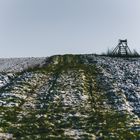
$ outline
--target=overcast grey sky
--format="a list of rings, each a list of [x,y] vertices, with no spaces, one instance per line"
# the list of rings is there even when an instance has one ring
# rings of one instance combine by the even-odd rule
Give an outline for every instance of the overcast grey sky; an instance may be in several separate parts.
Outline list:
[[[0,0],[0,57],[14,57],[37,56],[48,56],[56,54],[73,53],[97,53],[106,52],[107,48],[112,48],[116,46],[118,42],[118,39],[123,39],[128,38],[128,43],[130,48],[135,49],[140,53],[140,0]]]

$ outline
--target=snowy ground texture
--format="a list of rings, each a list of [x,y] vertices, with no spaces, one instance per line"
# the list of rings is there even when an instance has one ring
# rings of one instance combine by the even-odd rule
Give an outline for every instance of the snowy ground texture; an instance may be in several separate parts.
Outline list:
[[[54,56],[46,58],[22,58],[0,59],[0,139],[27,140],[48,140],[52,139],[59,140],[108,140],[108,139],[113,140],[140,140],[140,58],[134,58],[129,59],[123,58],[114,58],[91,55],[64,55],[62,56]]]

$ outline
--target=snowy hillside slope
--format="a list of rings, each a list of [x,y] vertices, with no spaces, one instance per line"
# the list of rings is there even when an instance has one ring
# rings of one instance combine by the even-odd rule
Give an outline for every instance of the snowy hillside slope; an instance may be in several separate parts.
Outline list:
[[[41,65],[43,64],[46,58],[45,57],[39,58],[32,57],[30,58],[0,58],[0,72],[20,72],[26,69]]]
[[[0,60],[1,64],[0,69],[1,69],[0,78],[1,76],[0,89],[0,139],[33,140],[59,139],[62,140],[79,140],[83,139],[88,140],[97,140],[104,139],[119,140],[121,139],[140,140],[140,58],[134,59],[114,58],[91,55],[58,55],[47,58],[34,58],[31,60],[27,58],[17,61],[19,59],[11,59],[6,67],[3,62],[7,61],[3,59]],[[30,65],[28,67],[26,62]]]

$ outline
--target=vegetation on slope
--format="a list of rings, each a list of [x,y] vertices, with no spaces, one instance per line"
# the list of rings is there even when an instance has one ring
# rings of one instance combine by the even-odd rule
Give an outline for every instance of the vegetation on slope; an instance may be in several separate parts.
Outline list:
[[[5,86],[0,92],[3,93],[12,93],[4,99],[8,102],[18,102],[17,107],[16,105],[10,106],[0,106],[0,117],[1,121],[0,126],[0,133],[6,133],[13,134],[14,139],[21,140],[37,140],[56,139],[65,140],[80,139],[84,139],[88,140],[93,139],[108,139],[112,140],[129,139],[139,139],[140,137],[139,132],[134,130],[133,127],[134,122],[133,115],[123,112],[117,110],[110,104],[109,99],[114,100],[110,95],[110,99],[106,93],[105,93],[101,79],[102,76],[101,71],[96,65],[96,63],[90,64],[87,63],[87,59],[81,55],[66,55],[62,56],[54,56],[50,58],[42,68],[37,67],[17,74],[17,75],[8,86]],[[15,93],[22,97],[13,96],[11,95]]]

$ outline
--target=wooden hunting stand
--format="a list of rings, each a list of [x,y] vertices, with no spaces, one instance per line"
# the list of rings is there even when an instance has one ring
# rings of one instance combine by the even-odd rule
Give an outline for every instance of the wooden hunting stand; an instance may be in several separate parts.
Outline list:
[[[127,39],[123,40],[119,40],[119,43],[118,44],[112,52],[112,55],[119,56],[125,56],[132,55],[132,53],[128,46],[127,41]]]

